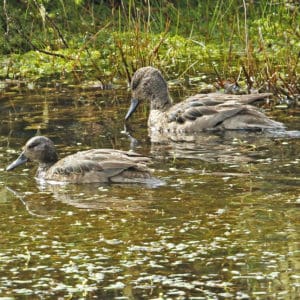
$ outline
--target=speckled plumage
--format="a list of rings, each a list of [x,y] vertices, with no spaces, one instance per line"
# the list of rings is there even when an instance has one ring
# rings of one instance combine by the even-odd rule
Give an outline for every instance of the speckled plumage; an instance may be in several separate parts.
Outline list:
[[[38,162],[39,166],[36,175],[37,178],[52,181],[76,183],[111,182],[127,183],[142,182],[144,179],[151,178],[150,171],[146,164],[150,162],[150,158],[141,155],[137,153],[111,149],[94,149],[83,151],[67,156],[59,161],[53,142],[45,136],[37,136],[30,139],[25,145],[23,151],[17,160],[7,167],[8,171],[29,160]]]
[[[271,95],[270,93],[242,95],[233,95],[217,93],[203,94],[198,94],[188,98],[181,102],[173,105],[168,89],[167,84],[159,70],[152,67],[144,67],[137,70],[133,76],[131,85],[132,91],[132,104],[125,118],[127,120],[134,111],[140,101],[150,101],[150,114],[148,120],[148,126],[150,133],[150,137],[152,132],[159,132],[164,135],[173,134],[183,135],[208,130],[253,130],[276,129],[284,129],[284,124],[270,119],[257,108],[251,105],[248,105],[258,100],[263,99]]]

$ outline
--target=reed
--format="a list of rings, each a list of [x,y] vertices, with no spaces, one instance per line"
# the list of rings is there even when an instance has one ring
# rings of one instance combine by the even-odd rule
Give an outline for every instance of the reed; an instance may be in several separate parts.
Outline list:
[[[105,83],[120,78],[129,81],[132,74],[137,68],[147,65],[152,65],[162,69],[168,78],[187,79],[201,76],[205,73],[214,74],[212,80],[221,82],[227,80],[238,81],[249,91],[256,89],[267,89],[279,94],[295,97],[299,94],[300,8],[297,1],[244,1],[233,0],[195,1],[191,0],[179,1],[140,1],[136,0],[102,1],[81,0],[71,1],[62,0],[44,1],[30,0],[26,2],[14,0],[4,1],[0,11],[1,19],[0,52],[7,56],[2,56],[0,74],[1,78],[41,79],[54,75],[78,81],[94,79]]]

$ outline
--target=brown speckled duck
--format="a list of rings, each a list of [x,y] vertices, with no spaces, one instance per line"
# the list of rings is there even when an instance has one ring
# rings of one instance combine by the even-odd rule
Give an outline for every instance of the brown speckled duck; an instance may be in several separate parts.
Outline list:
[[[6,170],[9,171],[28,161],[37,161],[39,165],[36,175],[37,178],[49,181],[75,183],[92,183],[99,182],[104,183],[108,182],[121,183],[142,183],[151,177],[150,171],[145,164],[150,163],[150,158],[141,155],[134,152],[129,152],[111,149],[94,149],[83,151],[67,156],[59,161],[54,144],[50,139],[44,136],[35,136],[27,141],[20,156],[14,162],[8,166]]]
[[[282,123],[272,120],[250,104],[256,101],[272,95],[269,93],[242,95],[231,95],[218,93],[202,94],[198,94],[188,98],[182,102],[172,105],[172,101],[169,93],[167,84],[161,73],[158,69],[151,67],[144,67],[137,70],[134,75],[131,82],[132,96],[131,105],[126,115],[125,120],[127,121],[141,101],[150,101],[150,114],[148,120],[148,125],[150,136],[154,133],[158,132],[163,135],[175,135],[180,139],[184,134],[189,135],[195,134],[196,132],[210,130],[254,130],[285,129]]]

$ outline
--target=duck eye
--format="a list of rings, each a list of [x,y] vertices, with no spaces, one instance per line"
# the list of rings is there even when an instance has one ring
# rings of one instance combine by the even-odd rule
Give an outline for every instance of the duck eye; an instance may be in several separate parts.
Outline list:
[[[28,146],[29,149],[31,149],[37,146],[39,143],[35,142],[36,143],[33,143],[29,145]]]

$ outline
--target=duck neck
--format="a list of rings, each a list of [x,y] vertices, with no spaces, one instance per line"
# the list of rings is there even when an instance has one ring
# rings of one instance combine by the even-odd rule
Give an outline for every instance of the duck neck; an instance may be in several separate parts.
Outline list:
[[[45,177],[46,172],[58,161],[58,157],[56,152],[51,152],[53,153],[48,153],[43,159],[43,160],[39,162],[39,164],[36,176],[39,177]]]
[[[173,102],[168,92],[164,97],[160,97],[152,99],[151,104],[151,110],[156,110],[165,111],[169,109],[172,105],[172,101]]]

